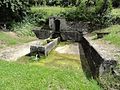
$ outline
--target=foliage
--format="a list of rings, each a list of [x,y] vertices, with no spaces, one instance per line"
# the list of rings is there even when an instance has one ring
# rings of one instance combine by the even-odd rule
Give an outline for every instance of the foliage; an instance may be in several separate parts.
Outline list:
[[[112,26],[103,30],[108,31],[111,33],[103,38],[108,41],[109,41],[114,44],[118,46],[120,46],[120,25],[114,25]]]
[[[45,6],[41,7],[43,6],[40,7],[31,7],[32,12],[35,13],[39,13],[44,14],[44,16],[43,14],[44,18],[48,18],[50,16],[60,14],[61,12],[65,12],[66,10],[71,9],[66,7],[67,8],[65,8],[57,6],[58,7],[52,6],[54,7]]]
[[[0,22],[9,22],[15,20],[15,21],[19,21],[25,16],[26,16],[29,10],[29,6],[27,0],[1,0],[0,3],[0,15],[1,19],[0,17]]]
[[[120,17],[120,8],[115,8],[117,9],[113,9],[111,13],[112,13],[113,16]]]
[[[16,32],[18,35],[29,36],[34,36],[33,32],[32,31],[33,28],[37,26],[42,26],[44,23],[45,25],[45,23],[49,17],[49,16],[53,15],[57,15],[58,14],[62,11],[64,11],[69,8],[54,7],[31,7],[31,13],[28,14],[28,16],[24,17],[22,21],[20,22],[13,22],[11,23],[11,27],[10,27],[12,31]]]
[[[112,3],[113,7],[118,8],[116,7],[120,7],[120,0],[112,0]]]
[[[114,25],[115,24],[120,24],[120,9],[118,8],[114,9],[113,9],[111,13],[112,13],[113,17],[112,21]]]
[[[30,4],[36,6],[42,5],[46,6],[44,5],[54,6],[58,6],[58,5],[62,6],[66,6],[70,5],[74,6],[79,4],[80,2],[79,1],[81,0],[30,0],[29,2]]]
[[[91,25],[90,26],[94,27],[95,25],[99,25],[99,27],[102,26],[107,26],[111,24],[111,16],[112,18],[110,11],[111,13],[112,5],[110,0],[99,0],[93,1],[95,0],[81,0],[81,2],[79,6],[78,6],[76,10],[71,10],[63,13],[64,16],[69,20],[78,20],[83,21],[90,22]]]
[[[33,34],[32,29],[39,25],[41,26],[45,21],[44,22],[44,17],[45,13],[43,12],[33,12],[35,13],[31,12],[33,13],[29,13],[29,15],[23,18],[24,19],[20,22],[13,22],[11,23],[11,27],[10,27],[12,31],[16,32],[18,35],[29,36],[34,36],[34,32]]]

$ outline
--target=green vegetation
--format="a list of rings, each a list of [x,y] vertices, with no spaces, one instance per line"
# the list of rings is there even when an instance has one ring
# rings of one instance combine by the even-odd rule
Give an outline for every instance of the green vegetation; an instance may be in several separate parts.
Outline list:
[[[45,6],[47,7],[43,6],[45,7],[31,7],[31,14],[27,15],[29,16],[24,17],[24,19],[20,22],[12,22],[11,27],[10,27],[12,31],[16,32],[18,35],[25,36],[34,36],[33,31],[32,33],[32,29],[38,26],[39,26],[39,27],[43,25],[49,17],[49,16],[61,14],[59,13],[64,12],[69,9],[74,9],[72,8],[68,8],[54,7],[49,7]]]
[[[120,24],[120,8],[116,8],[112,10],[112,13],[111,11],[113,18],[112,16],[112,20],[113,24]]]
[[[29,37],[25,36],[21,37],[22,36],[18,37],[14,32],[0,32],[0,48],[2,48],[8,46],[19,44],[25,43],[31,41],[36,39],[33,37]]]
[[[69,90],[100,90],[100,88],[94,80],[88,80],[85,76],[83,72],[81,66],[80,68],[80,63],[79,56],[73,55],[63,54],[59,54],[55,52],[51,52],[51,54],[47,57],[46,58],[44,57],[38,61],[34,61],[32,60],[28,57],[24,57],[19,60],[15,63],[16,62],[11,63],[2,61],[0,61],[0,71],[1,69],[0,76],[0,86],[2,90],[11,90],[15,89],[20,90],[28,90],[26,89],[33,90],[40,90],[38,89],[45,90],[49,90],[47,89],[56,90],[62,89]]]
[[[90,1],[92,0],[81,0],[81,2],[79,6],[78,6],[76,10],[72,10],[64,12],[63,15],[64,16],[69,20],[74,21],[76,20],[81,21],[90,22],[90,25],[92,29],[96,28],[97,24],[99,27],[99,28],[109,26],[111,23],[111,18],[112,18],[111,14],[112,6],[112,2],[109,0],[98,0],[92,1],[94,0]]]
[[[3,0],[1,1],[0,2],[0,28],[6,27],[5,26],[13,32],[0,32],[0,48],[4,47],[18,44],[22,44],[30,41],[35,40],[34,35],[32,32],[32,29],[37,26],[41,26],[46,23],[47,23],[49,16],[62,16],[66,18],[68,20],[75,21],[77,20],[86,22],[90,22],[90,24],[92,31],[95,27],[102,28],[111,25],[111,21],[116,22],[113,24],[119,23],[120,13],[120,9],[114,9],[112,10],[112,4],[111,0],[63,0],[63,2],[60,1],[62,0],[53,0],[49,4],[48,0]],[[19,90],[39,90],[37,89],[45,90],[50,89],[54,90],[58,89],[77,90],[99,90],[101,89],[97,83],[97,82],[93,80],[89,80],[85,77],[84,73],[80,64],[79,56],[75,55],[61,54],[59,54],[54,51],[47,57],[43,57],[37,61],[35,58],[35,56],[31,57],[26,56],[19,59],[18,61],[14,62],[10,62],[0,61],[0,89],[5,90],[14,90],[12,89]],[[109,31],[110,33],[111,34],[105,36],[103,39],[109,41],[114,44],[119,46],[120,44],[120,25],[113,25],[107,28],[101,30],[104,31]],[[106,81],[102,83],[107,87],[111,85],[112,84]],[[113,3],[116,8],[116,2],[118,0],[113,0]],[[52,7],[46,6],[44,5],[52,5]],[[115,78],[110,77],[111,81]],[[59,7],[61,6],[68,6],[70,7]],[[66,42],[61,44],[65,46]],[[30,6],[30,5],[36,5],[31,7]],[[42,5],[44,6],[39,6]]]
[[[118,8],[116,7],[120,7],[120,1],[118,0],[112,0],[112,3],[113,7]]]
[[[114,90],[114,89],[119,90],[120,88],[120,76],[116,75],[118,76],[115,76],[109,73],[110,74],[105,74],[104,76],[100,78],[102,86],[104,87],[104,90],[110,90],[112,88]]]
[[[108,41],[109,41],[114,44],[120,46],[120,25],[113,25],[105,29],[103,29],[103,31],[107,31],[111,33],[103,38]]]
[[[19,21],[25,16],[26,16],[29,10],[29,6],[26,0],[1,0],[0,3],[0,13],[3,13],[1,14],[0,15],[1,19],[0,17],[0,22],[4,22],[4,23],[6,22],[9,23],[7,22],[11,23],[9,22],[16,20],[14,21]]]
[[[120,17],[120,9],[118,8],[112,10],[112,15],[115,16]]]
[[[79,4],[81,0],[31,0],[28,2],[32,5],[37,6],[42,6],[40,5],[45,6],[45,5],[52,6],[56,6],[61,5],[59,6],[64,6],[73,5],[71,6],[75,5],[79,5]]]
[[[109,34],[104,36],[103,39],[110,42],[111,43],[117,45],[115,46],[120,46],[120,25],[110,25],[112,26],[102,29],[101,29],[98,31],[97,32],[109,32]],[[92,35],[96,37],[94,38],[98,37],[94,35],[96,35],[96,32],[95,30],[93,33],[92,31]]]
[[[22,22],[16,22],[18,23],[14,22],[13,22],[11,27],[11,31],[14,31],[17,35],[22,36],[34,36],[34,33],[32,32],[33,28],[34,28],[38,25],[37,24],[34,20],[32,22],[32,17],[30,20],[30,17],[26,17]]]
[[[32,12],[35,13],[39,13],[43,12],[47,14],[43,17],[48,18],[50,16],[55,15],[55,16],[61,13],[62,12],[66,12],[64,11],[71,9],[69,10],[74,9],[76,8],[74,7],[70,8],[68,7],[64,7],[66,8],[62,7],[56,6],[58,7],[52,6],[53,7],[45,6],[41,7],[43,6],[39,7],[31,7]]]
[[[39,26],[39,27],[43,25],[49,17],[50,16],[60,14],[61,12],[65,12],[67,10],[72,8],[68,8],[54,7],[49,7],[45,6],[47,7],[31,7],[31,12],[28,16],[24,17],[24,19],[20,22],[12,22],[10,29],[11,27],[11,31],[13,31],[17,33],[18,35],[25,36],[34,36],[33,31],[32,33],[32,29],[38,26]]]

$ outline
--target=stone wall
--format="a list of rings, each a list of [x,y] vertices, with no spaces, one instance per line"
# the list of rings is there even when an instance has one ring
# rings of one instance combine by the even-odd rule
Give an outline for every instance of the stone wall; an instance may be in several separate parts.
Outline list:
[[[108,60],[104,58],[101,58],[103,57],[99,54],[100,53],[96,51],[92,45],[90,45],[90,44],[83,36],[79,44],[80,53],[81,63],[83,67],[83,69],[85,72],[87,76],[88,77],[92,77],[96,79],[97,78],[104,73],[112,72],[110,71],[114,69],[112,68],[115,67],[117,63],[115,60]]]
[[[37,38],[41,39],[45,39],[49,38],[52,33],[52,31],[48,30],[33,30],[33,31],[35,34]]]
[[[66,18],[58,17],[50,17],[49,20],[49,25],[50,29],[55,30],[55,20],[59,20],[60,22],[60,30],[67,30],[68,28],[67,23],[65,19]]]
[[[78,42],[81,40],[82,36],[82,34],[80,32],[76,31],[62,31],[61,34],[62,40],[65,41],[69,40],[73,41]]]

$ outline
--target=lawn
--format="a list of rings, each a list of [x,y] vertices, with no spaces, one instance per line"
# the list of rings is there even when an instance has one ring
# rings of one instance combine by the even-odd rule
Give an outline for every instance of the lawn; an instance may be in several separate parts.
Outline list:
[[[50,55],[48,57],[44,57],[42,58],[38,61],[34,61],[33,57],[29,57],[27,56],[23,57],[16,62],[10,62],[0,61],[0,89],[3,90],[100,90],[100,88],[94,80],[88,80],[85,76],[82,70],[79,57],[78,55],[59,54],[54,51],[52,51]]]
[[[112,43],[118,46],[120,46],[120,25],[113,25],[105,29],[102,30],[110,32],[110,34],[104,37],[104,40],[110,41]]]
[[[31,11],[34,12],[40,13],[38,12],[42,13],[40,12],[46,12],[46,16],[44,16],[48,18],[50,16],[54,16],[52,15],[57,16],[55,15],[62,13],[60,12],[65,12],[67,10],[71,10],[72,8],[72,10],[76,8],[74,7],[64,7],[66,8],[62,7],[56,6],[58,7],[54,6],[56,7],[52,6],[53,7],[46,6],[42,6],[44,7],[31,7]]]
[[[17,34],[16,34],[13,32],[4,32],[0,31],[0,48],[2,48],[13,45],[21,44],[29,42],[35,40],[35,37],[25,36],[19,36],[18,38]]]

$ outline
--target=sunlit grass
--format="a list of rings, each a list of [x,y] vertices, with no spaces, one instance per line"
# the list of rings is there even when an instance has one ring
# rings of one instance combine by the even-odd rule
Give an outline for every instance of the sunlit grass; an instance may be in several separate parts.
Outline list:
[[[42,12],[40,11],[46,12],[48,16],[55,15],[59,14],[61,12],[65,12],[67,10],[71,9],[75,9],[75,7],[70,7],[72,8],[66,7],[67,8],[61,7],[57,6],[59,7],[54,6],[56,7],[52,6],[53,7],[46,6],[42,6],[44,7],[31,7],[32,12]]]
[[[33,37],[26,36],[22,36],[18,37],[17,35],[13,36],[15,35],[12,36],[12,34],[11,36],[9,32],[5,33],[7,32],[0,32],[0,41],[3,42],[3,43],[5,46],[9,46],[13,45],[26,43],[30,41],[35,40],[35,38]],[[1,43],[1,48],[3,48],[2,45]]]
[[[13,28],[12,26],[13,31],[19,35],[20,36],[34,36],[34,32],[33,34],[32,29],[36,27],[35,24],[29,23],[31,22],[25,21],[27,22],[17,23],[13,24]]]
[[[119,17],[120,17],[120,8],[117,8],[112,10],[112,15]]]
[[[16,63],[25,65],[25,67],[29,65],[30,66],[30,70],[28,73],[26,69],[27,77],[28,78],[32,77],[30,78],[32,79],[29,79],[33,84],[31,88],[45,90],[51,89],[52,90],[85,90],[100,90],[100,87],[98,86],[96,81],[92,80],[88,80],[84,74],[82,70],[80,59],[80,57],[79,55],[61,54],[58,53],[54,51],[52,51],[47,57],[43,57],[37,61],[35,61],[34,57],[30,57],[26,56],[19,59]],[[26,84],[28,84],[28,83],[25,79]],[[27,86],[25,85],[23,88],[24,88]],[[35,68],[36,66],[36,70]],[[24,69],[23,70],[24,72]],[[32,73],[32,76],[31,75]]]
[[[104,29],[104,31],[106,31],[110,32],[110,34],[105,36],[104,39],[111,42],[112,43],[116,45],[120,46],[120,25],[114,25],[108,28]]]
[[[64,69],[52,68],[43,66],[24,64],[9,63],[9,62],[0,61],[0,89],[3,90],[50,90],[48,89],[55,90],[64,90],[62,89],[69,90],[100,90],[100,89],[96,82],[93,80],[90,81],[86,79],[84,75],[81,71],[76,71],[78,72],[71,70]]]

